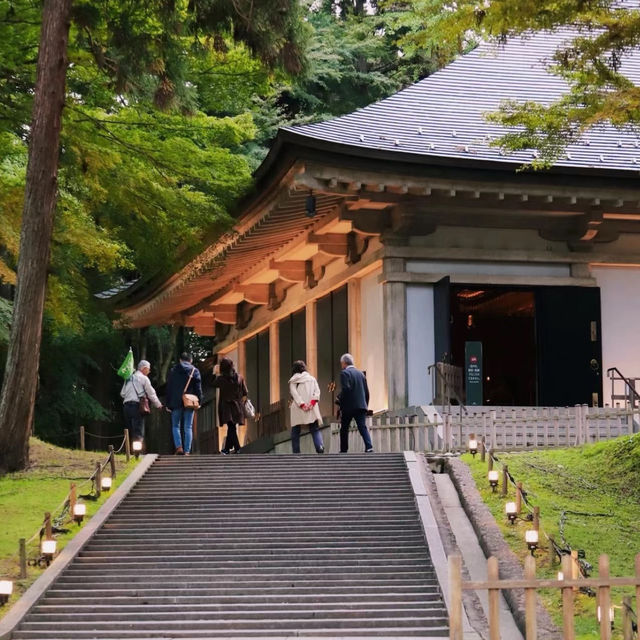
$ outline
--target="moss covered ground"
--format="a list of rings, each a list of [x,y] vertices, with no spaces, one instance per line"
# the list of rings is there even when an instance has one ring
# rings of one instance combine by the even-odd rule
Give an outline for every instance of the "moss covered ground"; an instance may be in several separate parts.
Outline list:
[[[91,493],[92,485],[87,480],[94,473],[96,461],[105,462],[108,452],[87,452],[60,448],[32,438],[30,442],[30,466],[28,470],[0,477],[0,579],[8,578],[14,580],[14,593],[8,606],[0,607],[0,617],[7,612],[10,606],[42,572],[45,568],[29,565],[27,579],[19,580],[19,538],[32,539],[27,548],[28,558],[32,561],[38,557],[39,535],[35,535],[41,527],[45,512],[51,512],[54,517],[60,513],[60,509],[70,489],[70,483],[76,483],[79,495]],[[124,455],[116,455],[116,477],[113,488],[118,487],[138,462],[133,457],[127,465]],[[69,531],[56,536],[60,551],[81,527],[68,521],[61,526]],[[111,493],[103,493],[98,501],[86,500],[88,517],[84,521],[84,525],[105,501]]]
[[[592,567],[591,576],[597,576],[599,554],[606,554],[610,557],[611,576],[631,576],[634,572],[634,558],[640,551],[640,434],[576,448],[504,454],[495,453],[500,462],[494,468],[500,469],[502,463],[506,463],[515,480],[521,482],[531,504],[539,507],[541,529],[561,546],[567,545],[584,553],[585,559]],[[470,467],[480,493],[493,514],[507,542],[522,560],[528,553],[524,540],[524,532],[532,523],[519,519],[514,526],[509,524],[504,513],[505,501],[514,499],[515,489],[510,485],[508,499],[492,492],[487,481],[487,463],[466,453],[462,458]],[[578,640],[598,638],[595,597],[579,593],[576,597],[576,631]],[[612,595],[615,606],[614,638],[621,638],[621,607],[623,595],[633,595],[633,589],[614,589]],[[561,621],[561,603],[559,591],[543,591],[541,597],[556,623]],[[547,548],[536,552],[539,576],[556,577],[559,566],[551,563]],[[541,534],[541,546],[548,548],[548,540]]]

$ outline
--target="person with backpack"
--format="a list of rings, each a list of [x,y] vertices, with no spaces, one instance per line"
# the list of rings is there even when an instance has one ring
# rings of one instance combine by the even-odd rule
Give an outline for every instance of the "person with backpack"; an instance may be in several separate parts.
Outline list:
[[[176,455],[190,455],[193,437],[193,428],[194,412],[201,402],[202,398],[202,389],[200,372],[192,363],[192,356],[186,352],[181,354],[179,363],[172,368],[169,373],[166,390],[166,398],[167,407],[171,413],[172,432]],[[185,399],[186,394],[195,396],[196,402],[193,397]],[[184,442],[181,433],[181,425],[184,432]]]

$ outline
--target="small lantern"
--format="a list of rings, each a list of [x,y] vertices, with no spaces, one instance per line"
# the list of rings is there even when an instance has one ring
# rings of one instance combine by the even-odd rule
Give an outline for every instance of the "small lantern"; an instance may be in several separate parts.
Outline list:
[[[610,606],[609,611],[609,619],[612,631],[614,628],[614,606]],[[601,620],[601,608],[598,604],[597,609],[597,618],[599,624]]]
[[[505,506],[505,512],[509,520],[512,525],[514,524],[517,517],[517,508],[515,502],[507,502]]]
[[[493,492],[495,493],[499,480],[499,474],[498,470],[490,470],[488,473],[488,480]]]
[[[562,571],[558,571],[557,576],[557,580],[559,581],[563,581],[564,579],[564,575]]]
[[[469,451],[472,455],[474,458],[478,451],[478,444],[477,439],[473,438],[469,440],[468,447]]]
[[[101,479],[101,490],[107,492],[111,489],[112,485],[112,478],[108,476],[103,476]]]
[[[136,458],[138,458],[142,451],[143,445],[142,441],[141,440],[137,440],[132,442],[132,450]]]
[[[525,532],[525,540],[530,551],[532,556],[534,555],[535,551],[538,547],[539,537],[539,532],[534,529],[530,529]]]
[[[57,544],[55,539],[44,539],[41,544],[41,552],[45,559],[47,566],[49,565],[56,551]]]
[[[81,523],[86,514],[86,504],[82,503],[75,503],[73,510],[73,518],[77,524]]]
[[[13,582],[9,580],[0,580],[0,606],[1,606],[7,603],[12,593],[13,589]]]

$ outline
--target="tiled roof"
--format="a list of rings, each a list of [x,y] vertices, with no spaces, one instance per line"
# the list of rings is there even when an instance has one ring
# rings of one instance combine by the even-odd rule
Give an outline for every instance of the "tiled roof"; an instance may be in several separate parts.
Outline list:
[[[485,114],[495,112],[504,100],[531,101],[549,104],[561,96],[567,89],[566,82],[546,71],[556,47],[576,36],[575,30],[563,29],[552,33],[547,32],[512,39],[505,45],[483,44],[440,71],[390,97],[349,114],[328,121],[284,129],[301,142],[311,139],[333,143],[357,155],[366,155],[367,151],[392,151],[402,161],[402,154],[417,154],[424,157],[443,158],[521,164],[530,162],[534,157],[533,150],[505,154],[488,143],[506,133],[506,128],[486,121]],[[609,126],[600,126],[590,129],[577,144],[570,145],[565,156],[557,162],[556,166],[638,172],[640,168],[640,133],[629,128],[622,130]],[[636,84],[640,85],[640,50],[624,58],[622,72]]]

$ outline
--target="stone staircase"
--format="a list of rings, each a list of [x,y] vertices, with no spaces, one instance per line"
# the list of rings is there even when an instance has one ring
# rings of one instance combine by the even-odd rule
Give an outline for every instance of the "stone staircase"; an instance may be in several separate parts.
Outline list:
[[[447,614],[426,544],[403,454],[351,454],[317,456],[265,455],[160,457],[14,632],[13,638],[57,640],[83,638],[226,638],[290,636],[345,637],[447,637]]]

